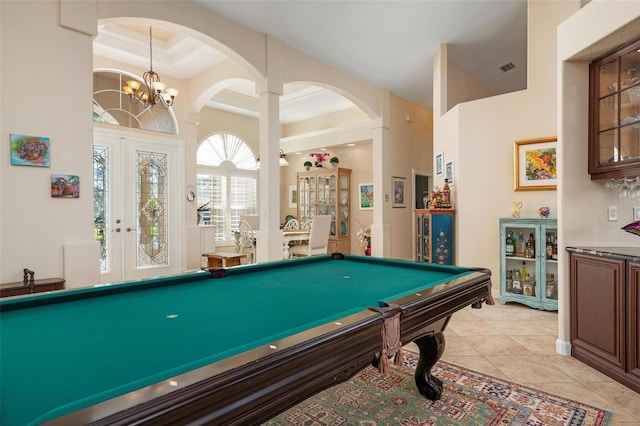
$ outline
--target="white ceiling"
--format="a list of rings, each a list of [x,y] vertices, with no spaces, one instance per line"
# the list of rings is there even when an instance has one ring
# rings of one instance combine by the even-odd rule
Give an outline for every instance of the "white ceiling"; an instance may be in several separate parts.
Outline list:
[[[238,1],[192,0],[216,13],[264,34],[268,34],[309,55],[424,107],[432,109],[432,57],[440,44],[448,44],[449,59],[497,95],[526,88],[526,49],[527,13],[526,0],[383,0],[375,1],[337,0],[317,1],[295,0],[252,0]],[[224,60],[225,56],[210,46],[160,23],[153,23],[153,69],[160,74],[187,79]],[[94,54],[149,69],[149,29],[146,23],[138,25],[129,21],[125,25],[112,22],[99,26],[99,33],[94,42]],[[281,102],[281,122],[289,122],[351,107],[352,103],[341,96],[321,88],[298,84],[286,86]],[[241,82],[225,89],[213,98],[208,106],[257,117],[257,100],[253,82]],[[511,62],[516,68],[504,74],[500,67]]]

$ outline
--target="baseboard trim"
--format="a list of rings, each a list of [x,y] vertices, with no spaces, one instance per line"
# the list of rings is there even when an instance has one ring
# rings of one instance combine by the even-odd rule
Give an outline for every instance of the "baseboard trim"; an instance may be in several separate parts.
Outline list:
[[[557,341],[556,339],[556,352],[562,355],[566,356],[570,356],[571,354],[571,343],[567,341],[563,341],[558,339]]]

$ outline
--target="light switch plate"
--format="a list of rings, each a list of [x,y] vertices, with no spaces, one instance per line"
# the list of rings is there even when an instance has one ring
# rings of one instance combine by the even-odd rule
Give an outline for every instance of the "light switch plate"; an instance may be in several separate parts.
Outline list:
[[[640,221],[640,206],[635,206],[637,207],[633,207],[633,220],[636,221]]]

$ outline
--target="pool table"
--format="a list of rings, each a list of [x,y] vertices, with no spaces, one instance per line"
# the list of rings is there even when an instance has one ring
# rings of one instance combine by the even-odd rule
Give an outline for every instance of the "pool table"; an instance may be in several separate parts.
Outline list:
[[[17,426],[46,423],[54,425],[107,424],[258,424],[319,391],[347,379],[379,357],[383,320],[399,312],[401,343],[415,341],[420,349],[420,358],[415,381],[421,393],[430,399],[439,399],[443,383],[430,372],[444,350],[443,332],[452,314],[466,306],[492,302],[490,275],[487,269],[436,265],[335,253],[315,257],[182,274],[174,276],[9,298],[0,301],[0,425]]]

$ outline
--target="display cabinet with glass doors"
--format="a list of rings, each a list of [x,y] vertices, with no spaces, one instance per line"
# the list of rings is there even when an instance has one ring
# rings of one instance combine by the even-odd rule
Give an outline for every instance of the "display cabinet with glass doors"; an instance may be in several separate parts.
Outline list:
[[[415,209],[415,240],[414,261],[422,263],[433,263],[447,265],[453,265],[455,253],[454,246],[454,217],[455,211],[452,209]]]
[[[557,220],[544,218],[501,218],[499,221],[501,242],[500,247],[500,303],[516,302],[542,310],[558,310],[558,301]]]
[[[636,39],[590,64],[589,169],[592,179],[631,177],[640,175],[640,39]]]
[[[317,215],[331,215],[331,220],[328,252],[336,252],[349,253],[351,244],[350,215],[350,181],[351,169],[334,167],[329,167],[297,173],[297,188],[298,192],[297,219],[301,224]]]

